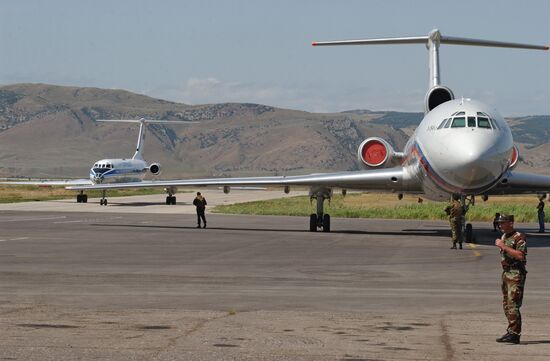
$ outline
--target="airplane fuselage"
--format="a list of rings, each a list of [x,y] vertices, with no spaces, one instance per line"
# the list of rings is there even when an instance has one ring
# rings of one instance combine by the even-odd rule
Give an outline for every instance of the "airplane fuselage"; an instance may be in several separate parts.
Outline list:
[[[511,132],[504,118],[493,108],[480,102],[468,99],[456,99],[441,104],[426,115],[404,148],[405,157],[402,164],[406,172],[421,185],[426,198],[436,200],[449,199],[450,193],[459,193],[469,195],[483,194],[496,185],[510,166],[513,149],[513,141]]]
[[[117,183],[125,183],[138,182],[142,181],[149,168],[148,167],[147,162],[141,159],[104,159],[96,162],[90,170],[90,179],[94,184]]]

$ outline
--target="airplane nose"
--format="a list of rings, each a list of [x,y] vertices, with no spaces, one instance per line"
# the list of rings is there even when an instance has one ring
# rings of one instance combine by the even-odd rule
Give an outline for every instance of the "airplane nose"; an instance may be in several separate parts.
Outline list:
[[[483,187],[488,185],[495,181],[504,171],[506,166],[505,157],[492,134],[482,133],[478,131],[477,134],[472,134],[468,137],[457,137],[449,139],[448,146],[450,156],[445,172],[448,179],[454,184],[466,189],[474,189]]]

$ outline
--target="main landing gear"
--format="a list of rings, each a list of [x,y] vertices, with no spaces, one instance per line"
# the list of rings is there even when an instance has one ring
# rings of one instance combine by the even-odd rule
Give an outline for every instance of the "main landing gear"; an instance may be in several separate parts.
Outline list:
[[[87,203],[88,198],[86,194],[83,193],[83,191],[80,191],[79,195],[78,193],[76,198],[77,202],[78,203]]]
[[[177,193],[176,192],[176,188],[172,187],[168,188],[165,189],[165,190],[168,195],[166,198],[166,205],[176,205],[176,198],[173,194]]]
[[[316,232],[317,230],[322,228],[322,232],[330,232],[330,214],[324,214],[323,208],[325,199],[329,199],[329,202],[332,195],[332,189],[324,188],[318,189],[310,189],[310,200],[316,199],[316,207],[317,213],[312,213],[310,216],[310,232]]]

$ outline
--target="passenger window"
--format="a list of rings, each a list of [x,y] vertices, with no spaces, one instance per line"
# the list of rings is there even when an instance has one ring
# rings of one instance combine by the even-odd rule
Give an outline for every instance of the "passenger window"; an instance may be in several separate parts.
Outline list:
[[[443,127],[445,123],[446,123],[448,119],[444,119],[437,128],[438,129],[444,128]]]
[[[452,118],[448,118],[444,126],[444,128],[449,128],[450,124],[452,120]]]
[[[465,127],[465,123],[466,121],[465,117],[458,117],[454,118],[452,123],[451,128]]]
[[[475,117],[468,117],[468,127],[474,127],[476,126],[476,122]]]
[[[491,126],[489,122],[489,118],[483,117],[479,117],[478,120],[478,127],[480,128],[491,129]]]

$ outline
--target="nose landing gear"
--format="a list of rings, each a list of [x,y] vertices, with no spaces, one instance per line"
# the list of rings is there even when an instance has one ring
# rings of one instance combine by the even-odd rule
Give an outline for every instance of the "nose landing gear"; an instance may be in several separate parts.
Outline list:
[[[464,210],[462,223],[464,239],[467,243],[475,243],[475,236],[473,231],[473,227],[471,223],[466,223],[466,215],[470,207],[475,205],[475,198],[474,194],[469,196],[462,196],[460,201]]]
[[[100,205],[102,206],[104,205],[106,206],[108,202],[107,203],[106,194],[106,190],[102,190],[102,197],[100,201]]]

